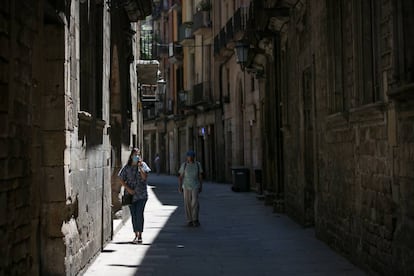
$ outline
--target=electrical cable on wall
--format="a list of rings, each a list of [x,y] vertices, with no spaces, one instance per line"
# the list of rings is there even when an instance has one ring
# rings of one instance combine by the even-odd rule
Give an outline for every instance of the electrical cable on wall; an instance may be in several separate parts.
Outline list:
[[[186,47],[190,48],[195,47],[207,47],[212,46],[212,44],[202,45],[192,45],[194,46],[188,45],[174,44],[175,47]],[[170,44],[164,44],[156,43],[156,46],[165,47],[169,47]]]

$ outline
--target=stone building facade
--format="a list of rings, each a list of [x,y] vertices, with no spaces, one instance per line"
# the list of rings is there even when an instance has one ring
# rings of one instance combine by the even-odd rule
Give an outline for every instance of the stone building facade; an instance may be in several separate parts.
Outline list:
[[[180,74],[168,64],[169,58],[181,56],[166,55],[161,66],[168,77],[168,94],[172,104],[164,106],[166,112],[149,123],[158,148],[165,143],[167,172],[174,173],[177,165],[175,160],[182,155],[186,147],[196,146],[198,131],[207,117],[214,130],[214,146],[218,168],[213,168],[217,180],[231,181],[231,167],[235,165],[247,166],[251,170],[257,167],[262,171],[262,186],[267,204],[271,204],[276,212],[285,212],[302,225],[315,227],[316,235],[336,250],[371,273],[383,275],[412,275],[414,255],[413,230],[414,179],[413,174],[413,70],[414,66],[413,3],[407,0],[369,1],[258,0],[254,1],[212,1],[210,13],[213,41],[212,73],[210,77],[213,101],[219,103],[217,110],[202,104],[193,109],[179,106]],[[197,73],[201,62],[199,53],[194,64],[185,59],[198,52],[199,43],[209,44],[209,39],[204,41],[198,36],[205,31],[194,33],[195,14],[198,1],[182,1],[181,9],[169,2],[165,8],[169,23],[182,16],[182,25],[165,33],[184,34],[183,38],[170,41],[183,45],[184,91],[191,90],[200,75],[192,75],[185,70]],[[248,58],[242,71],[236,61],[234,49],[238,41],[248,45]],[[246,17],[240,17],[244,8]]]
[[[237,165],[261,169],[265,203],[272,205],[275,211],[284,212],[304,226],[315,227],[316,236],[371,273],[385,275],[413,275],[413,182],[413,95],[414,37],[412,28],[414,8],[411,0],[365,1],[259,0],[255,1],[213,1],[209,11],[212,33],[210,38],[210,23],[200,28],[196,20],[207,18],[197,10],[198,1],[182,1],[180,7],[166,0],[161,8],[169,22],[161,28],[160,45],[172,45],[170,53],[160,50],[161,70],[167,81],[167,92],[163,112],[148,122],[148,148],[157,148],[151,152],[164,150],[165,171],[174,174],[186,148],[191,147],[202,150],[197,141],[207,128],[212,129],[210,143],[216,167],[211,167],[215,180],[231,181],[231,167]],[[210,80],[212,101],[193,105],[191,101],[200,79]],[[239,41],[248,45],[248,57],[242,69],[237,63],[234,49]],[[199,46],[207,46],[213,44],[211,63]],[[204,61],[211,65],[211,75],[201,77]],[[162,41],[169,36],[172,41]]]
[[[122,149],[133,145],[133,133],[137,128],[131,130],[132,106],[131,79],[120,79],[119,72],[136,72],[133,63],[131,22],[140,19],[152,9],[150,3],[143,2],[130,6],[117,6],[109,1],[7,1],[0,3],[1,68],[0,73],[1,98],[0,179],[0,204],[2,212],[0,216],[0,245],[3,258],[0,264],[0,275],[75,275],[84,267],[112,236],[112,206],[111,175],[120,161]],[[122,31],[130,37],[118,38],[124,42],[120,48],[113,35]],[[121,25],[113,17],[118,10]],[[117,90],[116,85],[124,87]]]
[[[247,22],[249,1],[211,1],[183,0],[179,4],[174,1],[162,1],[153,14],[154,26],[154,34],[158,38],[157,45],[161,76],[166,80],[166,92],[160,106],[154,108],[153,115],[145,121],[145,149],[152,155],[160,152],[164,171],[175,175],[189,147],[197,151],[197,158],[203,165],[209,179],[224,182],[232,182],[232,167],[242,166],[253,172],[253,169],[261,169],[262,159],[262,148],[257,146],[261,140],[261,109],[259,92],[261,85],[258,77],[242,70],[241,66],[237,64],[234,54],[234,41],[243,34],[243,28]],[[230,42],[232,48],[225,53],[220,53],[216,38],[227,25],[231,26],[235,33]]]
[[[413,34],[411,29],[413,9],[412,1],[303,1],[256,1],[252,7],[256,32],[262,34],[249,39],[256,57],[250,66],[261,64],[266,68],[266,75],[274,78],[275,82],[266,81],[266,91],[274,92],[265,101],[277,103],[276,111],[265,110],[266,114],[274,117],[273,126],[281,126],[281,137],[272,146],[282,158],[277,160],[274,172],[282,166],[282,176],[265,171],[265,189],[276,194],[273,204],[276,210],[282,210],[302,224],[308,226],[315,226],[316,235],[344,255],[370,272],[383,275],[413,275],[413,224],[411,211],[414,198],[412,189],[414,181],[412,173],[413,114],[412,110],[413,76]]]

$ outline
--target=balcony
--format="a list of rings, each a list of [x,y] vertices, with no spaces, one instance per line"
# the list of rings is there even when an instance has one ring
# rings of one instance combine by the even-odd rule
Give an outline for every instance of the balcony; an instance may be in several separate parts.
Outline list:
[[[157,42],[155,45],[154,49],[153,47],[154,53],[155,54],[153,54],[156,59],[161,58],[168,57],[169,51],[168,45],[161,42]]]
[[[151,15],[152,11],[152,1],[148,0],[132,0],[128,1],[122,0],[124,1],[121,1],[120,5],[122,5],[127,14],[129,21],[133,22],[137,22],[139,20],[143,20],[147,17],[145,16]]]
[[[141,30],[140,41],[140,59],[143,60],[152,60],[156,59],[155,57],[156,51],[156,47],[154,47],[154,35],[152,31],[153,30]]]
[[[233,41],[234,33],[234,29],[233,18],[232,18],[226,23],[225,30],[226,30],[225,35],[226,47],[229,48],[233,49],[234,47],[234,39]]]
[[[233,39],[234,41],[241,40],[243,37],[246,31],[248,26],[249,14],[249,8],[243,7],[245,8],[239,8],[235,13],[233,17],[234,24],[233,35]]]
[[[179,92],[178,90],[178,99],[177,97],[178,103],[178,109],[181,110],[185,110],[188,106],[188,95],[190,94],[189,91],[184,90],[180,90]]]
[[[161,111],[163,110],[160,110],[158,105],[156,103],[155,105],[149,108],[143,110],[143,117],[144,121],[153,120],[159,117],[162,112]]]
[[[147,121],[155,118],[156,117],[155,112],[155,107],[153,107],[145,109],[143,113],[143,117],[144,121]]]
[[[225,58],[233,54],[233,49],[235,45],[235,41],[241,40],[246,34],[249,22],[252,17],[249,12],[249,8],[244,7],[238,9],[216,36],[214,39],[214,52],[217,58]]]
[[[137,72],[138,81],[140,84],[147,85],[157,85],[158,76],[159,62],[155,60],[138,60],[136,68]],[[148,93],[152,95],[152,92]],[[144,94],[146,93],[145,91]]]
[[[193,28],[192,27],[191,23],[184,23],[179,26],[178,35],[178,40],[181,45],[190,46],[194,44]]]
[[[203,82],[195,85],[194,85],[192,90],[187,92],[187,105],[190,106],[194,106],[201,105],[209,103],[209,96],[211,87],[210,86],[210,82]]]
[[[193,86],[193,105],[201,103],[204,101],[204,83],[200,83]]]
[[[193,34],[196,35],[211,35],[212,31],[212,22],[210,16],[210,11],[197,11],[195,15],[194,13],[193,20]]]
[[[141,87],[141,99],[142,105],[144,109],[152,108],[156,105],[154,104],[159,101],[159,95],[157,92],[157,85],[142,84]]]
[[[216,36],[214,39],[214,55],[218,55],[220,50],[220,45],[219,36]]]
[[[169,44],[169,62],[174,64],[178,64],[178,65],[182,64],[183,58],[183,46],[177,43],[172,42],[170,43]]]
[[[224,61],[225,59],[233,54],[233,50],[229,48],[227,48],[227,39],[228,39],[226,31],[226,27],[223,27],[215,38],[215,55],[220,59],[219,57],[222,57]]]

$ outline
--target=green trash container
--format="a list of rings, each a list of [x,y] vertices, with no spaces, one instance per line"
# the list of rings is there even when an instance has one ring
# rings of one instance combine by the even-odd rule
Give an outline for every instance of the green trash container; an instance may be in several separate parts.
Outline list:
[[[232,190],[236,192],[248,192],[250,189],[250,172],[249,168],[243,167],[232,167],[232,177],[233,183]]]

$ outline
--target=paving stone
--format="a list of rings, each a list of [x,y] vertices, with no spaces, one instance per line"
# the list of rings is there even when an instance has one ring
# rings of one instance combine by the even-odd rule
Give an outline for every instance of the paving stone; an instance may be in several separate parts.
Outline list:
[[[131,220],[127,221],[104,250],[87,269],[84,273],[85,276],[103,275],[149,275],[154,276],[163,275],[281,275],[366,275],[362,271],[315,238],[313,229],[303,228],[284,215],[272,213],[271,208],[264,206],[263,202],[257,200],[254,193],[233,193],[229,185],[210,182],[205,183],[204,190],[200,197],[200,228],[186,228],[182,196],[176,192],[176,177],[150,175],[149,199],[145,211],[145,221],[142,246],[129,243],[133,238]]]

